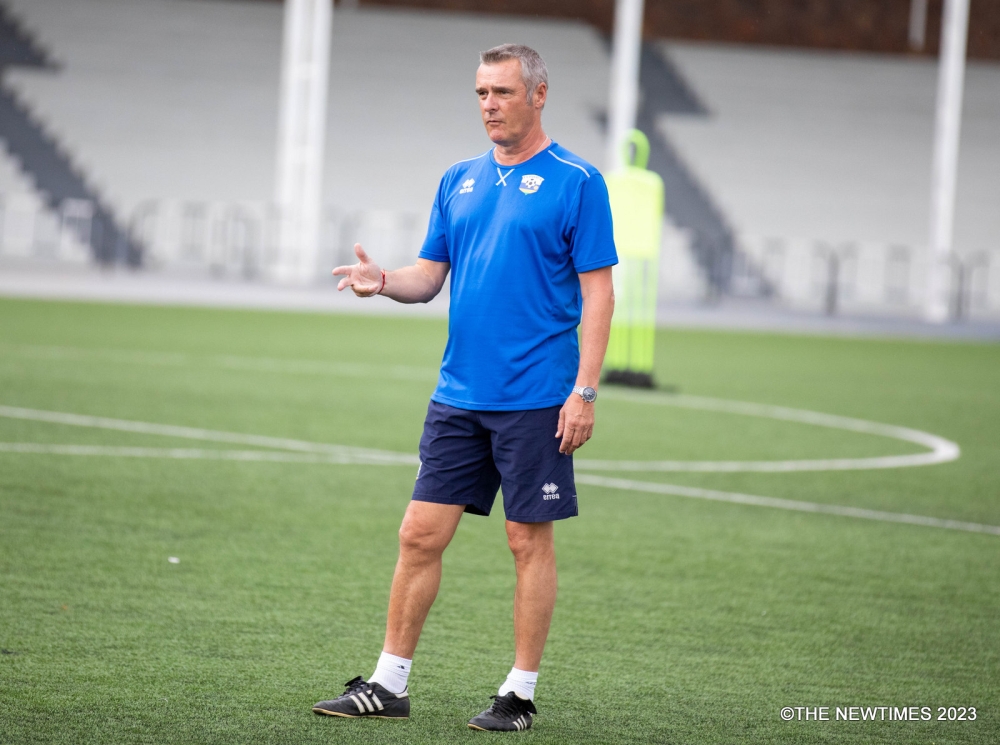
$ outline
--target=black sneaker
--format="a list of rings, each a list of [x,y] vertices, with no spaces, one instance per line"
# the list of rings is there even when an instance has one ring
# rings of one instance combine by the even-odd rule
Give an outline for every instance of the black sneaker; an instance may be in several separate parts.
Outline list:
[[[533,717],[538,713],[531,699],[522,699],[512,691],[503,696],[493,696],[494,702],[491,707],[469,721],[468,725],[470,729],[485,731],[520,731],[529,729],[532,725]]]
[[[345,683],[346,691],[336,699],[318,702],[311,709],[317,714],[354,718],[358,717],[397,718],[405,719],[409,717],[410,703],[407,689],[396,695],[377,683],[368,683],[359,676]]]

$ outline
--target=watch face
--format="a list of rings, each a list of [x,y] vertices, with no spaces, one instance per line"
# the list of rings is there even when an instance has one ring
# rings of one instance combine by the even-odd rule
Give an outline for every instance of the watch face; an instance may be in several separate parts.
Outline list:
[[[581,393],[582,398],[586,402],[592,402],[596,400],[597,394],[594,388],[590,387],[584,387]]]

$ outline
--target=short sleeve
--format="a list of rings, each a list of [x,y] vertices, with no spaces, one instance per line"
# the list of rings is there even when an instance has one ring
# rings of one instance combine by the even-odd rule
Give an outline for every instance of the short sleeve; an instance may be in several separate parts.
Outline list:
[[[442,195],[444,191],[444,179],[442,179],[431,212],[427,234],[419,254],[419,258],[446,263],[450,263],[450,255],[448,250],[446,224],[443,213]]]
[[[614,242],[612,217],[606,183],[600,173],[595,173],[581,183],[575,221],[570,227],[571,236],[570,241],[573,264],[577,272],[581,273],[617,264],[618,258]]]

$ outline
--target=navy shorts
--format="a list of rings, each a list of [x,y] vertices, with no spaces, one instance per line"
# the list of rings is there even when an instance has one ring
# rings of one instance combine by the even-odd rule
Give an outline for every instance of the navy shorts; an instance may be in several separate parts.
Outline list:
[[[559,453],[560,440],[556,436],[560,406],[528,411],[469,411],[430,401],[419,451],[421,463],[413,493],[413,500],[466,506],[465,512],[489,516],[498,490],[502,489],[506,519],[515,522],[544,522],[576,516],[578,512],[572,456]]]

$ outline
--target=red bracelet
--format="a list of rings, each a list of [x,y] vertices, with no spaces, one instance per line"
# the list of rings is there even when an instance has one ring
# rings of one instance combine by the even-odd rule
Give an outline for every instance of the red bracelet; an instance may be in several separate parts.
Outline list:
[[[379,289],[375,294],[377,295],[381,293],[385,286],[386,278],[386,273],[384,269],[381,269],[382,284]]]

